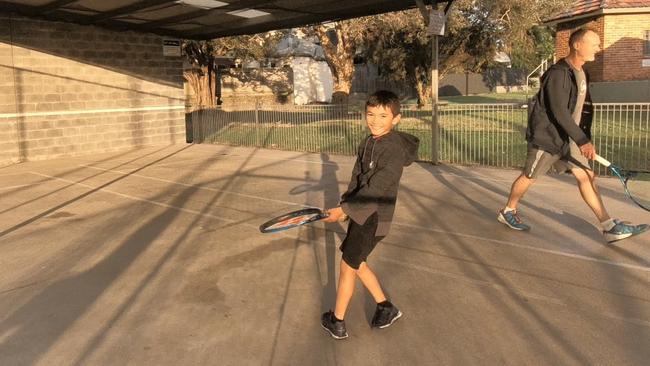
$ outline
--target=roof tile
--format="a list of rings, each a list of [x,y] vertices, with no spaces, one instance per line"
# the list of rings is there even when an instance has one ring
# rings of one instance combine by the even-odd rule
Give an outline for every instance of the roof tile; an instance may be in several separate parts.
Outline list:
[[[553,16],[549,21],[581,15],[602,9],[631,8],[650,7],[650,0],[576,0],[570,10]]]

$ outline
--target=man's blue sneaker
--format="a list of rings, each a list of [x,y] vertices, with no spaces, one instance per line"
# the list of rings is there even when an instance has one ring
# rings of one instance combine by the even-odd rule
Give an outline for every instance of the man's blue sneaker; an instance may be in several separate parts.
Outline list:
[[[516,210],[513,210],[505,212],[504,210],[500,210],[497,217],[498,221],[506,225],[512,229],[521,231],[525,231],[530,230],[530,226],[523,223],[521,219],[520,219]]]
[[[615,226],[607,231],[603,231],[604,236],[608,243],[611,243],[640,234],[650,229],[650,225],[645,224],[635,225],[630,225],[629,223],[614,219]]]

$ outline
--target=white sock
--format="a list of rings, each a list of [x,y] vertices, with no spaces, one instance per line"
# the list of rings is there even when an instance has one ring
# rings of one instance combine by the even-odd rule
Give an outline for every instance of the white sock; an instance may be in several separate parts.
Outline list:
[[[513,211],[517,211],[516,210],[515,208],[511,208],[506,206],[503,211],[504,213]]]
[[[616,224],[613,219],[609,218],[611,219],[601,222],[601,225],[604,231],[608,231],[612,229]]]

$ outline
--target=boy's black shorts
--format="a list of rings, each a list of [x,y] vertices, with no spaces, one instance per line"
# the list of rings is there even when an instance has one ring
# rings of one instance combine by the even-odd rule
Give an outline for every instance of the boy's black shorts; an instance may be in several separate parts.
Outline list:
[[[377,243],[383,239],[383,236],[379,237],[375,236],[378,223],[378,216],[376,212],[369,217],[363,225],[359,225],[352,220],[350,220],[346,237],[339,248],[343,253],[342,258],[348,265],[355,269],[359,269],[361,263],[366,261],[369,255],[375,247]]]

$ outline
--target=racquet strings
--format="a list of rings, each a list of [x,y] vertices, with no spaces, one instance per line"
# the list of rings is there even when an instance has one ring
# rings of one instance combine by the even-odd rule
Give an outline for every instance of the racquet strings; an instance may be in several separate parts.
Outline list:
[[[631,174],[627,181],[627,187],[630,194],[634,199],[637,203],[644,207],[645,209],[650,210],[650,173],[646,172],[636,172],[633,174]]]
[[[294,217],[283,220],[270,226],[265,229],[268,230],[277,230],[283,228],[287,228],[301,225],[306,222],[310,222],[312,220],[320,214],[307,214],[303,215]]]

